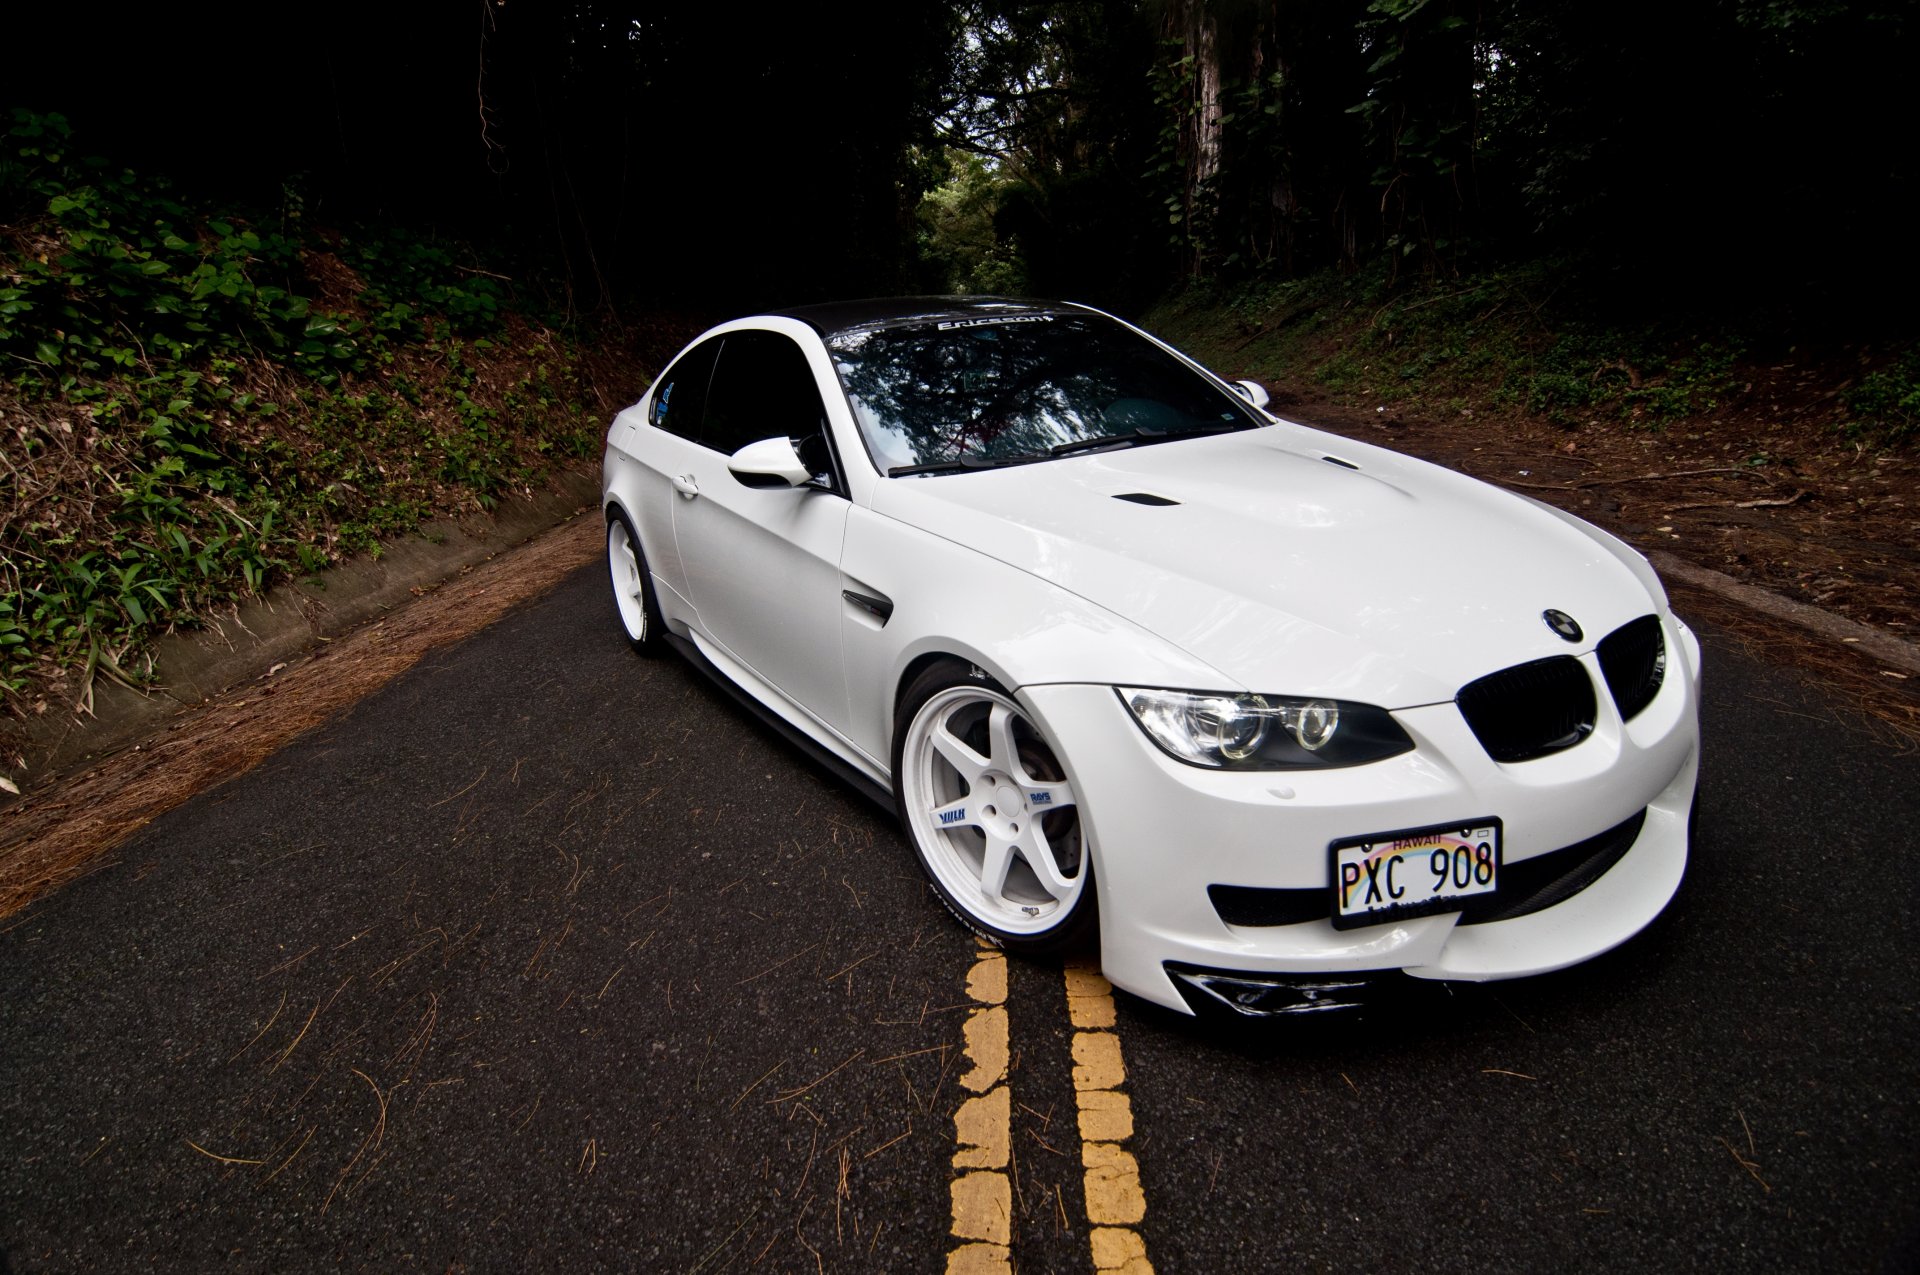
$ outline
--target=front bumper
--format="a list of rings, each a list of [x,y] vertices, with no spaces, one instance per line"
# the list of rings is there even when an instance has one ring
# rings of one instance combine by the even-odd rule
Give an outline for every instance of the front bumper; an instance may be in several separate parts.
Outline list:
[[[1094,849],[1104,972],[1114,984],[1153,1002],[1188,1011],[1167,965],[1216,972],[1312,977],[1396,970],[1418,978],[1482,981],[1543,973],[1585,961],[1624,942],[1650,923],[1674,895],[1685,869],[1698,763],[1698,649],[1685,629],[1669,622],[1668,647],[1677,657],[1659,696],[1630,722],[1622,722],[1603,694],[1593,735],[1566,751],[1514,765],[1491,761],[1452,702],[1395,712],[1416,743],[1415,751],[1371,765],[1323,771],[1220,772],[1187,766],[1160,753],[1139,728],[1110,686],[1049,685],[1024,688],[1020,698],[1053,741],[1078,795],[1081,819]],[[1503,821],[1505,865],[1514,868],[1532,859],[1622,834],[1598,876],[1533,912],[1464,925],[1458,912],[1337,931],[1324,916],[1279,924],[1247,924],[1245,913],[1221,907],[1210,886],[1241,887],[1241,897],[1328,891],[1328,845],[1340,838],[1486,817]]]

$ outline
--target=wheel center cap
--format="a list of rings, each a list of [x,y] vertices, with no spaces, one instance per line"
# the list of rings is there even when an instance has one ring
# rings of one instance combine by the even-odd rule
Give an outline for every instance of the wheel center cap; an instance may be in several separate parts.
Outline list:
[[[1024,795],[1017,789],[1004,784],[997,787],[994,792],[994,799],[999,810],[1005,815],[1013,816],[1023,809]]]

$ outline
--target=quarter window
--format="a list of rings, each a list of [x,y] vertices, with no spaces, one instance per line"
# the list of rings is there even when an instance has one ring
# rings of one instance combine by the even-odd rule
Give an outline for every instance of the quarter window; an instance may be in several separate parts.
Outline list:
[[[705,342],[686,353],[663,375],[653,398],[649,416],[649,423],[692,441],[699,438],[714,366],[722,345],[722,338],[715,338]]]

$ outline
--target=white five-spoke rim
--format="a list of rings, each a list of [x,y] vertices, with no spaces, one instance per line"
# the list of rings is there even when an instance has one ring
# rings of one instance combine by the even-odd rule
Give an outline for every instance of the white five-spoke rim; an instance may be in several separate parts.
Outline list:
[[[1084,838],[1073,812],[1078,803],[1069,781],[1038,772],[1063,773],[1047,747],[1011,699],[984,688],[960,685],[937,693],[915,714],[902,752],[903,794],[906,811],[930,868],[951,897],[976,918],[1008,933],[1042,933],[1060,923],[1079,898],[1086,882]]]
[[[608,554],[613,591],[622,622],[630,639],[636,642],[645,641],[648,636],[649,621],[645,601],[645,584],[640,557],[624,523],[616,518],[609,523],[608,538]]]

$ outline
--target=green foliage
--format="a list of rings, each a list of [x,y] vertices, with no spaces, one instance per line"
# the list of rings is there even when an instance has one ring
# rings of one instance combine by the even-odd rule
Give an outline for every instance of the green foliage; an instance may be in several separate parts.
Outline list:
[[[922,200],[917,212],[920,254],[942,290],[958,294],[1021,294],[1027,289],[1026,271],[1015,246],[997,233],[996,216],[1006,195],[1019,184],[1004,169],[973,153],[948,149],[944,156],[945,177]]]
[[[905,6],[924,13],[948,8],[960,29],[949,39],[947,101],[933,121],[936,143],[917,143],[908,151],[915,190],[927,191],[916,224],[922,285],[1067,296],[1116,309],[1134,309],[1160,289],[1161,231],[1151,191],[1139,180],[1155,126],[1142,88],[1154,46],[1153,16],[1136,0],[968,0],[951,6]]]
[[[1151,96],[1159,124],[1145,174],[1164,211],[1169,245],[1188,263],[1188,274],[1196,279],[1209,275],[1219,247],[1215,237],[1219,194],[1218,183],[1194,177],[1194,130],[1202,124],[1205,107],[1197,83],[1198,61],[1177,39],[1162,41],[1162,55],[1149,70]]]
[[[439,315],[460,335],[482,335],[497,331],[509,308],[509,295],[503,279],[479,268],[462,265],[448,246],[430,239],[365,230],[341,244],[342,259],[368,283],[360,301],[374,313],[373,326],[388,336],[414,340],[426,334],[421,320],[428,315]]]
[[[10,464],[0,483],[0,698],[59,666],[81,667],[82,698],[95,675],[136,683],[152,677],[142,653],[154,637],[295,574],[314,572],[460,501],[491,508],[508,490],[531,485],[548,459],[592,455],[599,425],[579,409],[577,357],[565,343],[510,322],[505,280],[463,265],[451,246],[393,231],[335,243],[299,240],[240,215],[198,207],[125,169],[73,157],[64,120],[15,112],[0,149],[0,295],[0,429]],[[339,310],[315,304],[308,269],[337,252],[330,277],[357,283]]]
[[[5,139],[8,205],[19,206],[32,194],[46,200],[31,243],[8,259],[6,287],[0,289],[0,356],[9,359],[17,385],[46,392],[72,389],[80,379],[153,366],[153,360],[185,364],[217,354],[265,353],[322,380],[358,366],[357,323],[319,312],[292,290],[299,268],[299,245],[281,235],[256,231],[234,220],[194,216],[163,189],[99,161],[74,162],[47,142],[65,136],[65,124],[17,112]]]
[[[1578,304],[1558,309],[1549,302],[1562,271],[1553,261],[1413,288],[1391,286],[1386,262],[1349,277],[1330,272],[1284,283],[1192,288],[1147,321],[1222,371],[1251,372],[1281,382],[1311,382],[1352,405],[1402,404],[1448,414],[1484,407],[1530,412],[1568,428],[1592,424],[1653,431],[1722,411],[1734,397],[1736,365],[1745,352],[1744,337],[1733,331],[1669,328],[1635,331],[1596,321]]]
[[[1147,76],[1157,126],[1144,174],[1165,219],[1167,242],[1192,278],[1241,277],[1273,267],[1283,248],[1271,225],[1256,229],[1247,204],[1247,194],[1265,182],[1270,190],[1264,202],[1272,206],[1271,188],[1287,171],[1286,139],[1288,76],[1282,71],[1236,75],[1218,65],[1208,68],[1184,41],[1166,38]],[[1205,177],[1199,173],[1199,153],[1211,145],[1224,165]],[[1210,111],[1203,91],[1208,71],[1221,78],[1218,106]],[[1301,209],[1270,209],[1284,225],[1293,223]],[[1231,172],[1224,166],[1229,156],[1234,161]]]
[[[1871,373],[1843,393],[1842,400],[1851,418],[1846,428],[1850,434],[1891,446],[1907,444],[1920,435],[1920,345],[1911,348],[1884,369]]]
[[[1231,280],[1298,274],[1324,264],[1358,268],[1383,250],[1390,277],[1410,260],[1426,275],[1454,264],[1461,252],[1475,191],[1476,119],[1473,9],[1450,0],[1349,0],[1346,4],[1265,8],[1176,0],[1166,6],[1162,43],[1145,77],[1156,118],[1155,147],[1144,169],[1187,277]]]
[[[1138,170],[1185,283],[1303,277],[1326,268],[1434,278],[1550,255],[1572,260],[1615,298],[1641,305],[1715,298],[1730,317],[1754,303],[1785,309],[1813,298],[1862,297],[1861,322],[1904,319],[1887,271],[1911,281],[1914,256],[1902,250],[1920,175],[1885,129],[1861,128],[1860,121],[1910,118],[1912,94],[1901,88],[1920,27],[1912,6],[1820,0],[1743,0],[1653,9],[1549,1],[1483,4],[1449,0],[1350,0],[1314,5],[1223,4],[1215,0],[1163,0],[1149,7],[1161,38],[1138,73],[1152,151]],[[1756,172],[1770,173],[1767,218],[1740,217],[1726,199]],[[1542,391],[1559,400],[1579,392],[1563,384]],[[1672,402],[1645,404],[1650,413],[1678,410]]]
[[[1429,271],[1456,254],[1475,148],[1474,60],[1469,6],[1437,0],[1372,0],[1359,27],[1371,58],[1364,96],[1347,110],[1363,122],[1365,141],[1376,163],[1370,180],[1379,193],[1382,242],[1390,272],[1397,272],[1400,260],[1420,254]]]

